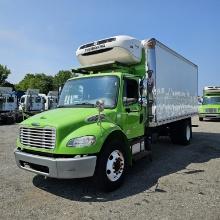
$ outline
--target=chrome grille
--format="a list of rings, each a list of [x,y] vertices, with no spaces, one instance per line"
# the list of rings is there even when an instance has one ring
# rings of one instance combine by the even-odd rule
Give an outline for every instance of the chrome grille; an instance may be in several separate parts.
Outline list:
[[[207,113],[217,113],[218,111],[217,110],[219,109],[215,108],[206,108],[205,111]]]
[[[41,148],[45,148],[52,149],[55,147],[56,135],[56,130],[53,128],[37,128],[21,127],[20,130],[20,141],[22,145],[33,147]]]

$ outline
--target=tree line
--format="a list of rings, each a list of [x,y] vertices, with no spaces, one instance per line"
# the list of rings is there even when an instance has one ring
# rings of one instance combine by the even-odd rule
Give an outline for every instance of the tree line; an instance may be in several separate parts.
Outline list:
[[[11,73],[10,69],[6,66],[0,64],[0,86],[7,86],[11,87],[15,90],[20,90],[25,91],[30,88],[31,89],[39,89],[41,94],[42,93],[47,94],[49,91],[54,90],[58,90],[58,88],[64,84],[69,78],[74,77],[74,75],[71,71],[67,70],[60,70],[57,74],[53,75],[55,76],[47,75],[44,73],[27,73],[23,79],[18,83],[17,84],[13,84],[8,81],[8,77]]]

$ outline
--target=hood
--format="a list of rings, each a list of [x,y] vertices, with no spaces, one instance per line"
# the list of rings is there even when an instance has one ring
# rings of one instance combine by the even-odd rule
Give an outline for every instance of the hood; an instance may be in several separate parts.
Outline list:
[[[220,108],[220,104],[204,104],[199,106],[202,108]]]
[[[64,137],[74,130],[87,124],[95,123],[93,122],[88,122],[87,119],[88,118],[95,115],[98,115],[98,110],[95,108],[58,108],[52,110],[46,111],[31,117],[22,122],[21,125],[24,125],[36,127],[46,127],[44,126],[52,127],[56,128],[57,132],[57,134],[58,132],[60,137]],[[107,109],[106,108],[102,114],[108,115],[113,120],[115,120],[116,113],[115,110]]]

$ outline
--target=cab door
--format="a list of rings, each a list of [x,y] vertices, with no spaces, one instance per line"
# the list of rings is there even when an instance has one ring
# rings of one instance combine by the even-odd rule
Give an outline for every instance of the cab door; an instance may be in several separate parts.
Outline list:
[[[144,135],[143,111],[139,103],[139,83],[138,79],[124,78],[123,97],[123,108],[122,112],[123,118],[123,129],[129,139],[137,137]]]

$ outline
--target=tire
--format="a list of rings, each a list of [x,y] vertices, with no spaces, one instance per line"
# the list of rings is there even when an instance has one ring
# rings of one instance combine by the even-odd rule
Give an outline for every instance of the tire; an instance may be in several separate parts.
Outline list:
[[[18,117],[17,115],[16,122],[17,123],[21,123],[23,120],[23,116],[19,115]]]
[[[5,125],[7,121],[5,117],[2,117],[1,120],[1,124],[4,125]]]
[[[199,117],[199,121],[203,121],[203,118],[201,117]]]
[[[186,145],[190,144],[191,139],[192,135],[192,133],[191,122],[189,120],[185,120],[182,125],[181,127],[181,131],[180,136],[181,136],[180,140],[180,144],[182,145]]]
[[[15,120],[13,116],[8,116],[6,120],[6,124],[9,125],[10,125],[15,123]]]
[[[177,144],[183,145],[187,145],[190,144],[190,143],[192,136],[191,120],[187,119],[188,120],[184,120],[177,123],[171,127],[171,133],[170,135],[172,143]]]
[[[98,159],[96,167],[96,178],[98,185],[99,188],[104,191],[109,192],[114,190],[121,186],[124,180],[128,167],[128,161],[125,149],[125,145],[122,141],[116,140],[112,140],[104,144],[104,145],[98,157]]]

